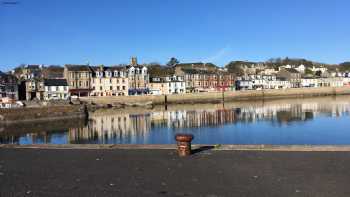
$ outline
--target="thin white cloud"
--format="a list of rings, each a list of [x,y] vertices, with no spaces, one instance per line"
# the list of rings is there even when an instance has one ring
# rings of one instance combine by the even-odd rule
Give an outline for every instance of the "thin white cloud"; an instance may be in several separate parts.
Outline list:
[[[231,52],[231,48],[228,44],[226,47],[222,48],[215,53],[215,54],[210,57],[203,59],[202,62],[217,62],[222,61],[222,59],[226,57]]]

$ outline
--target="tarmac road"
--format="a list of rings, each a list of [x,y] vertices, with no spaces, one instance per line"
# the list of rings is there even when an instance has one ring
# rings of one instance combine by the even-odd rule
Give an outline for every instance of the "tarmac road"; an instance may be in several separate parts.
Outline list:
[[[350,197],[350,152],[278,152],[256,151],[235,151],[211,150],[203,151],[186,158],[179,158],[174,150],[120,150],[116,149],[110,150],[106,149],[88,150],[22,149],[0,148],[0,197],[15,196],[41,196],[46,197],[69,196],[75,197],[80,196],[88,197],[101,196],[203,196],[207,197],[228,196],[248,197],[252,196],[263,197],[300,196],[333,197]]]

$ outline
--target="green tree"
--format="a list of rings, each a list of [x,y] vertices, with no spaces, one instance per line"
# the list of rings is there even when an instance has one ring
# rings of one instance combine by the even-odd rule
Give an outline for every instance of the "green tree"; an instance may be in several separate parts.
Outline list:
[[[245,75],[244,74],[244,72],[242,68],[242,64],[245,62],[239,61],[233,61],[231,62],[224,67],[227,68],[228,72],[233,73],[239,76]]]
[[[350,62],[345,62],[343,63],[342,63],[339,65],[339,69],[341,72],[345,72],[350,71]]]
[[[174,66],[179,63],[181,63],[174,57],[172,57],[167,64],[167,66]]]
[[[308,68],[306,68],[305,71],[305,75],[313,75],[314,74],[312,70]]]
[[[322,72],[320,71],[316,71],[315,74],[316,76],[320,77],[322,74]]]

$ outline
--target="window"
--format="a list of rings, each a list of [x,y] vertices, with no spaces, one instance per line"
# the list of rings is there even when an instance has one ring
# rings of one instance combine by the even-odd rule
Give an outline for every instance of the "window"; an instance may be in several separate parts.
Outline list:
[[[122,86],[122,89],[125,90],[126,89],[125,86]]]
[[[102,87],[101,85],[100,88],[101,92],[103,88]]]
[[[110,86],[110,90],[112,90],[112,86]]]

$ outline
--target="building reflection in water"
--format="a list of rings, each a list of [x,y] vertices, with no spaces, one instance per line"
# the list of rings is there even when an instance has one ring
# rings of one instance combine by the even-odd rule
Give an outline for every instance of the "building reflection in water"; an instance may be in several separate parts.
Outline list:
[[[117,114],[109,115],[105,115],[91,116],[89,121],[86,127],[80,128],[70,128],[68,134],[69,142],[72,143],[116,143],[119,141],[127,141],[133,143],[134,136],[144,137],[147,132],[151,130],[151,121],[150,114],[130,115],[132,114],[121,114]]]
[[[29,127],[26,133],[15,135],[7,135],[3,127],[0,133],[0,143],[101,143],[138,143],[146,142],[149,137],[150,132],[157,129],[168,133],[167,127],[175,132],[179,129],[209,127],[216,127],[228,124],[243,123],[249,124],[261,121],[271,122],[272,125],[295,124],[299,122],[311,120],[318,116],[339,117],[343,115],[349,115],[350,106],[349,102],[337,102],[332,104],[313,102],[294,104],[283,103],[275,104],[266,104],[258,106],[245,106],[240,108],[226,109],[188,110],[165,111],[153,112],[142,114],[115,113],[111,114],[92,114],[89,120],[85,125],[76,128],[71,127],[59,132],[46,131],[42,132],[31,132]]]
[[[289,104],[267,105],[258,107],[256,106],[249,106],[240,108],[228,109],[191,110],[163,111],[136,115],[126,114],[100,115],[92,116],[87,126],[83,128],[73,128],[69,130],[69,141],[72,143],[89,143],[93,142],[104,143],[136,143],[135,139],[142,139],[147,138],[149,132],[157,128],[183,129],[187,128],[216,127],[227,124],[242,123],[253,123],[259,121],[267,121],[273,124],[291,124],[311,120],[315,117],[320,116],[337,116],[348,115],[350,109],[350,105],[346,103],[334,105],[321,105],[314,102],[309,104]]]

